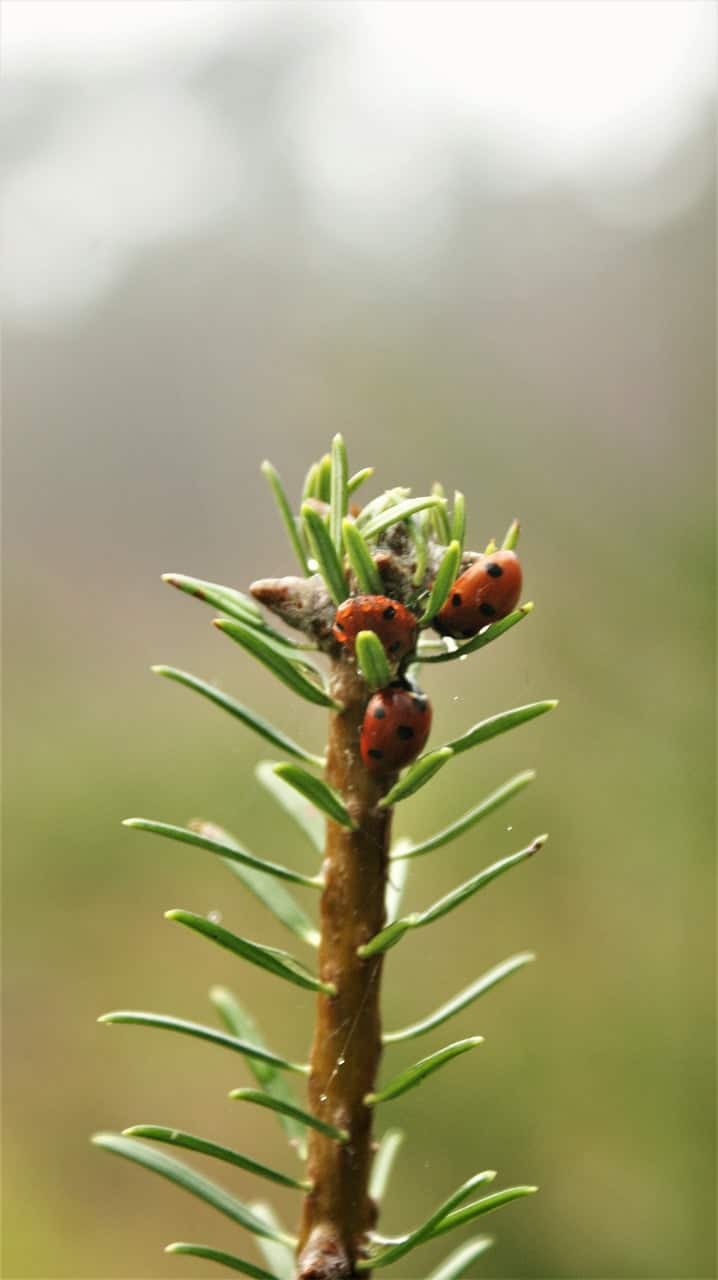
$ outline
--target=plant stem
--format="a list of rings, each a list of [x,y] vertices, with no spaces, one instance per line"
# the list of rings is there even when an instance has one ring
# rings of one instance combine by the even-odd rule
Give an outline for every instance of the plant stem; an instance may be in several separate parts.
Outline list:
[[[377,1210],[366,1192],[372,1157],[372,1110],[363,1100],[374,1088],[381,1051],[379,997],[382,955],[361,959],[356,950],[384,926],[391,810],[378,808],[378,802],[394,781],[393,776],[377,779],[366,770],[359,753],[359,733],[369,693],[354,664],[342,655],[332,667],[331,694],[345,709],[330,716],[326,780],[339,791],[358,827],[354,832],[328,820],[325,856],[326,886],[322,895],[319,965],[321,980],[335,984],[337,996],[320,995],[310,1064],[309,1095],[312,1113],[351,1134],[345,1145],[312,1131],[309,1136],[308,1175],[314,1189],[306,1196],[299,1246],[297,1280],[342,1280],[356,1275],[355,1262],[365,1254],[366,1234],[373,1226]]]

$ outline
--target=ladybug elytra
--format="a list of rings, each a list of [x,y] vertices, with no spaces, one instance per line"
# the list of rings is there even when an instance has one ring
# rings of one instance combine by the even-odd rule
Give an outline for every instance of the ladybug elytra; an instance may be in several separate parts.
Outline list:
[[[417,624],[416,618],[403,604],[386,596],[360,595],[345,600],[338,608],[333,628],[334,637],[340,644],[345,644],[353,651],[356,637],[361,630],[370,630],[378,636],[388,656],[395,661],[400,661],[413,650],[416,638]]]
[[[518,603],[522,584],[522,572],[519,560],[514,551],[501,549],[482,556],[455,581],[444,604],[432,624],[440,633],[457,638],[474,636],[483,626],[507,616]]]
[[[427,697],[419,690],[402,680],[397,680],[386,688],[375,693],[368,702],[360,734],[360,749],[363,762],[370,772],[377,773],[394,771],[410,763],[423,750],[429,735],[432,718],[431,706]]]

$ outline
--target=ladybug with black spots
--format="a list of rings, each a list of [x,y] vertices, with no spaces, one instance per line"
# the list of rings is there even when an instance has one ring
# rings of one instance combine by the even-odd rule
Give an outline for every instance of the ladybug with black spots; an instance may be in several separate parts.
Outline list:
[[[360,595],[347,599],[338,607],[332,633],[339,643],[345,645],[353,652],[356,638],[360,631],[367,630],[374,632],[381,642],[387,655],[392,661],[399,662],[412,652],[416,641],[417,621],[414,615],[400,602],[382,595]]]
[[[455,581],[444,604],[431,625],[442,634],[462,639],[473,636],[483,627],[505,617],[517,606],[522,586],[522,569],[518,558],[512,550],[501,549],[481,556]]]
[[[413,761],[424,748],[431,728],[432,712],[429,700],[420,690],[405,680],[398,679],[386,688],[375,693],[368,702],[360,734],[360,749],[362,760],[369,771],[376,774],[396,771]]]

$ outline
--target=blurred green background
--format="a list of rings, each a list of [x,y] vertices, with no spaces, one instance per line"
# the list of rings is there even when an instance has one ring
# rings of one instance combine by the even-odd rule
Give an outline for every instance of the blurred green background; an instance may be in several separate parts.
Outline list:
[[[227,1090],[250,1080],[244,1063],[216,1048],[141,1028],[97,1026],[99,1012],[136,1006],[208,1021],[211,983],[234,985],[280,1051],[306,1054],[313,1002],[164,922],[163,909],[219,910],[229,928],[284,946],[280,928],[211,857],[122,829],[122,816],[214,817],[264,855],[309,868],[313,859],[252,780],[253,764],[270,753],[218,711],[148,673],[161,660],[214,680],[319,749],[324,715],[290,698],[208,625],[212,614],[160,585],[161,571],[180,571],[239,586],[292,565],[257,467],[269,455],[295,495],[307,466],[341,428],[355,467],[375,464],[377,486],[409,483],[419,493],[436,477],[468,494],[470,545],[481,546],[519,514],[530,620],[474,660],[427,672],[437,742],[492,712],[540,697],[560,696],[559,711],[460,760],[398,813],[398,832],[427,835],[520,767],[538,768],[533,788],[461,841],[414,864],[406,903],[421,908],[480,866],[550,830],[544,854],[387,958],[386,1026],[417,1018],[511,952],[535,948],[539,961],[454,1020],[449,1039],[480,1032],[487,1043],[379,1117],[409,1130],[382,1225],[401,1231],[479,1167],[497,1167],[501,1182],[538,1182],[541,1192],[490,1222],[499,1240],[471,1276],[694,1280],[715,1275],[713,720],[714,125],[707,69],[715,9],[694,5],[148,4],[75,5],[7,4],[6,109],[8,268],[5,325],[5,1272],[9,1279],[206,1277],[210,1266],[161,1253],[169,1239],[204,1239],[247,1255],[252,1248],[230,1224],[166,1183],[89,1147],[90,1132],[151,1120],[212,1136],[285,1168],[288,1162],[272,1119],[227,1102]],[[387,1054],[387,1072],[446,1042],[445,1029]],[[420,1280],[448,1249],[434,1246],[399,1274]],[[220,1176],[243,1197],[266,1192],[236,1170]],[[282,1191],[271,1197],[291,1224],[298,1205]]]

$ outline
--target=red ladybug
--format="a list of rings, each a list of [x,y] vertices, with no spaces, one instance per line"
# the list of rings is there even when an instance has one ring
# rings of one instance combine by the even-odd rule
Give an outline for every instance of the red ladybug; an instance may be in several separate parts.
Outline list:
[[[360,752],[365,765],[371,773],[391,772],[403,767],[416,758],[425,746],[431,728],[432,712],[428,698],[419,690],[399,679],[386,688],[374,694],[368,702],[360,734]]]
[[[348,599],[338,607],[332,633],[340,643],[347,644],[352,652],[357,634],[363,630],[369,630],[377,634],[388,656],[397,662],[412,651],[415,645],[417,626],[416,618],[403,604],[386,596],[360,595]]]
[[[521,564],[512,550],[497,550],[476,560],[453,584],[446,601],[433,622],[435,629],[441,633],[455,637],[471,637],[488,623],[499,620],[509,614],[518,603],[522,584]]]

